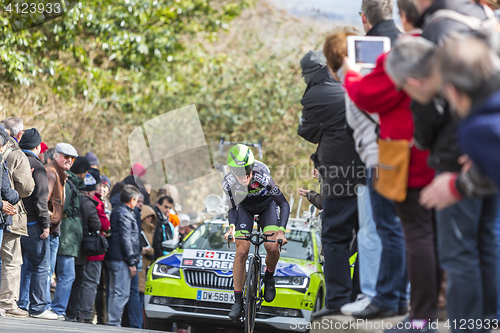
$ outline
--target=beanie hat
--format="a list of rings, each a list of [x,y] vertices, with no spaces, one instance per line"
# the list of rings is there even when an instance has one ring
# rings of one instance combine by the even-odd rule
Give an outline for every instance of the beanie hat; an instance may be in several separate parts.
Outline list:
[[[26,129],[21,139],[19,142],[19,148],[27,150],[31,150],[37,147],[42,143],[42,139],[40,134],[36,128]]]
[[[91,153],[93,152],[88,152],[85,156],[91,165],[99,165],[99,161],[95,154]]]
[[[133,165],[131,169],[131,175],[133,175],[139,177],[140,177],[146,174],[146,170],[144,166],[140,163],[137,163]]]
[[[100,178],[100,174],[99,170],[94,168],[90,168],[84,180],[85,187],[85,191],[95,191],[96,189],[96,185],[101,182]]]
[[[101,178],[101,182],[106,185],[109,189],[111,191],[112,184],[110,180],[107,176],[102,175],[100,178]]]
[[[72,172],[76,174],[82,173],[86,173],[90,168],[90,165],[87,159],[83,156],[77,156],[70,170]]]
[[[43,153],[47,151],[48,149],[49,151],[48,145],[43,142],[41,142],[41,149],[40,153]]]

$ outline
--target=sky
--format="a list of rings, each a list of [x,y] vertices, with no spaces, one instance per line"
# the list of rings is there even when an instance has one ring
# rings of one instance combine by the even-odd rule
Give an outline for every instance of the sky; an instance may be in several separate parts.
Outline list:
[[[287,9],[293,14],[301,15],[308,14],[315,17],[327,17],[333,19],[351,23],[359,24],[360,20],[359,15],[362,0],[271,0],[278,5]],[[397,9],[393,12],[397,15]]]

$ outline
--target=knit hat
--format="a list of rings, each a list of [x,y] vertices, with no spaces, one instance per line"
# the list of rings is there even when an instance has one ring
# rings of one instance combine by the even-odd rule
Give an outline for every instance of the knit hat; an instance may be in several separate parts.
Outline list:
[[[111,191],[112,184],[110,180],[107,176],[101,175],[101,182],[107,186],[108,186],[109,190]]]
[[[46,143],[42,142],[41,143],[41,149],[40,153],[43,153],[47,151],[48,149],[49,151],[49,149]]]
[[[83,156],[77,156],[70,170],[72,172],[76,174],[82,173],[86,173],[90,168],[90,165],[87,159]]]
[[[95,191],[96,189],[96,185],[101,182],[100,178],[100,174],[99,170],[94,168],[90,168],[88,171],[86,176],[84,180],[85,187],[85,191]]]
[[[41,136],[37,129],[36,128],[26,129],[20,141],[19,142],[19,148],[27,150],[31,150],[37,147],[41,144],[42,140]]]
[[[140,163],[137,163],[133,165],[131,169],[131,175],[133,175],[139,177],[140,177],[146,174],[146,170],[144,166]]]
[[[85,156],[91,165],[99,165],[99,161],[95,154],[91,153],[93,152],[88,152]]]

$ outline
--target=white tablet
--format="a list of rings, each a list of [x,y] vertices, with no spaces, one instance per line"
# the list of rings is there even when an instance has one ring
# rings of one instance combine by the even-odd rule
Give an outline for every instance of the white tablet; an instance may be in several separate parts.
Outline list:
[[[391,41],[389,37],[361,36],[348,36],[347,40],[348,46],[348,57],[356,63],[363,63],[363,68],[372,69],[375,67],[377,58],[382,54],[390,51],[391,47]]]

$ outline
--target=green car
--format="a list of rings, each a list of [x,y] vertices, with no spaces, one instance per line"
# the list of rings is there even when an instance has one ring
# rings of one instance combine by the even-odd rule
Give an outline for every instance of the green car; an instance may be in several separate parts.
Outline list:
[[[240,328],[241,326],[230,321],[228,314],[234,301],[232,267],[235,254],[235,246],[233,242],[229,249],[223,237],[228,228],[228,220],[222,215],[204,222],[187,238],[181,246],[166,256],[160,258],[153,263],[148,271],[145,292],[146,328],[152,329],[169,330],[175,321],[178,325],[191,325],[191,332],[208,332],[212,330],[228,328]],[[270,303],[264,302],[256,317],[256,328],[305,332],[313,312],[317,311],[323,306],[325,293],[325,282],[322,264],[320,232],[304,219],[295,219],[291,218],[286,233],[288,244],[283,247],[275,275],[277,294],[275,300]],[[265,248],[261,247],[262,255],[265,256]],[[254,251],[251,247],[250,254]]]

